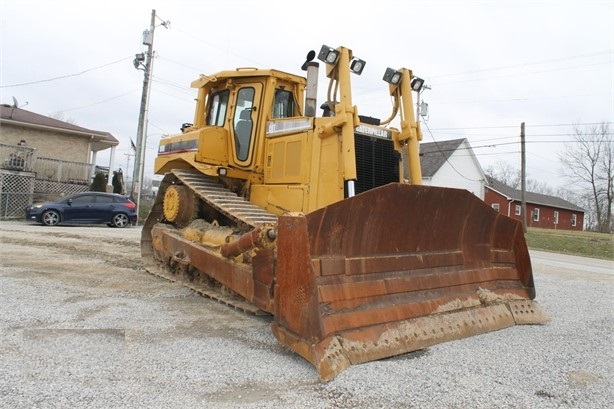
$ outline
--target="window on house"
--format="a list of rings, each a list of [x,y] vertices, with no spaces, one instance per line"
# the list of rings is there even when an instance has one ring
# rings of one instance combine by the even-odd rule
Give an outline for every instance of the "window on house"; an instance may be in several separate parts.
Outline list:
[[[521,205],[515,205],[515,214],[516,216],[520,216],[521,214]]]
[[[554,215],[553,217],[555,226],[556,224],[557,226],[559,219],[559,213],[558,211],[554,211]]]
[[[532,220],[537,222],[538,221],[539,221],[540,210],[539,208],[535,208],[533,211],[533,218]]]
[[[577,223],[577,216],[576,214],[572,214],[571,222],[571,226],[575,227]]]
[[[499,203],[492,203],[491,205],[494,210],[498,212],[499,212]]]

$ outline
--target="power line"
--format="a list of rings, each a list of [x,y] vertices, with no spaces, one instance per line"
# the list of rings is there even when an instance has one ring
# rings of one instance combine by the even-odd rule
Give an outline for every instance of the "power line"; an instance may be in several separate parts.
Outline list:
[[[467,177],[454,167],[445,154],[445,152],[466,151],[475,151],[475,149],[488,148],[499,148],[502,146],[516,146],[520,143],[517,141],[509,142],[491,143],[482,145],[472,146],[464,148],[458,147],[456,148],[442,149],[438,142],[435,138],[431,130],[426,122],[423,123],[434,142],[437,148],[437,151],[432,153],[439,153],[443,155],[445,160],[456,173],[463,178],[472,181],[478,181]],[[553,143],[559,144],[563,142],[568,143],[575,143],[578,141],[568,140],[564,141],[558,140],[530,140],[525,142],[526,144]],[[518,154],[522,152],[518,151],[512,151],[510,152],[502,152],[479,154],[480,156],[497,155],[503,155]],[[490,126],[488,127],[481,127],[465,128],[468,129],[489,129],[512,128],[511,126],[502,126],[496,127]],[[531,135],[534,136],[567,136],[569,135],[553,134],[544,134],[540,135]],[[496,139],[505,139],[516,138],[516,134],[515,136],[503,137]],[[595,136],[600,136],[604,134],[601,133],[594,133],[588,135]],[[550,125],[536,125],[536,127],[543,126],[552,126]],[[460,129],[458,128],[441,128],[444,129]],[[614,135],[613,133],[606,133],[605,135]],[[600,125],[602,123],[587,123]],[[562,126],[562,124],[557,124],[557,126]],[[576,126],[580,124],[572,124]],[[478,154],[476,151],[476,157]]]
[[[441,83],[431,82],[435,85],[447,85],[451,84],[472,82],[483,81],[493,79],[507,78],[511,77],[522,76],[532,74],[538,74],[559,71],[588,67],[607,64],[612,65],[611,61],[603,62],[591,64],[586,64],[578,66],[555,68],[547,70],[527,72],[520,72],[509,74],[488,77],[469,79],[464,79],[456,81],[446,82]]]
[[[501,126],[482,126],[460,127],[432,128],[433,131],[444,130],[457,130],[480,129],[494,129],[513,128],[517,128],[517,125],[505,125]],[[614,124],[614,122],[591,122],[589,123],[580,123],[558,124],[541,124],[525,125],[528,127],[545,127],[568,126],[578,126],[593,125],[610,124]]]
[[[481,69],[449,74],[444,74],[432,76],[429,78],[439,78],[462,75],[484,72],[508,69],[521,67],[533,65],[538,65],[562,61],[575,59],[586,58],[610,54],[614,53],[614,50],[605,50],[603,51],[595,52],[591,53],[553,59],[534,62],[530,62],[518,64],[503,66],[487,68]]]
[[[168,61],[180,66],[193,70],[198,73],[200,73],[202,70],[198,68],[191,66],[185,64],[169,58],[160,56],[160,59]]]
[[[58,110],[61,112],[66,112],[85,108],[97,105],[111,101],[125,96],[133,93],[139,90],[140,89],[134,89],[130,91],[113,97],[112,97],[96,102],[71,108]]]
[[[491,135],[480,135],[472,134],[468,135],[465,133],[452,133],[438,132],[438,135],[451,135],[463,137],[465,138],[470,137],[475,140],[484,141],[493,141],[502,140],[513,139],[517,138],[517,135]],[[572,136],[574,135],[568,134],[531,134],[526,136],[530,138],[539,137],[555,137],[559,138]],[[582,133],[582,135],[587,136],[613,136],[614,133],[604,133],[598,132],[596,133]],[[544,142],[565,142],[570,141],[567,139],[558,139],[554,140],[542,141]]]
[[[503,146],[516,145],[520,142],[516,141],[514,142],[505,142],[492,144],[474,145],[470,146],[472,147],[464,148],[460,147],[456,148],[441,149],[438,144],[438,152],[443,153],[443,152],[466,151],[475,151],[476,149],[489,148],[495,148]],[[556,143],[558,144],[562,142],[573,143],[580,143],[577,141],[549,141],[540,140],[536,141],[525,141],[526,144]],[[599,142],[599,140],[594,140],[592,141],[582,141],[585,142]],[[439,142],[433,141],[437,144]]]
[[[429,133],[433,139],[437,147],[438,152],[442,154],[445,160],[454,171],[455,172],[461,177],[467,180],[474,182],[479,182],[480,180],[469,178],[464,175],[451,163],[446,155],[443,155],[444,150],[442,150],[438,143],[435,139],[429,128],[427,123],[423,122]]]
[[[65,75],[57,77],[30,82],[17,84],[5,85],[1,85],[0,88],[6,88],[24,86],[37,84],[45,82],[49,82],[61,79],[78,76],[86,73],[92,71],[125,61],[134,57],[130,56],[116,61],[98,66],[91,68],[85,70],[77,73]]]
[[[152,76],[152,81],[157,84],[170,87],[181,92],[183,94],[188,95],[192,98],[189,100],[193,100],[195,93],[196,92],[190,92],[192,89],[188,87],[180,85],[174,82],[167,80],[161,78],[156,76]]]
[[[453,104],[472,104],[488,102],[491,103],[525,102],[527,101],[546,100],[550,100],[568,98],[578,98],[610,96],[614,92],[599,92],[601,93],[581,94],[569,95],[547,96],[516,97],[509,98],[491,99],[458,100],[446,101],[442,101],[436,100],[436,104],[440,105]]]
[[[214,43],[207,41],[197,36],[175,27],[174,26],[174,30],[178,31],[210,47],[215,49],[228,55],[232,55],[246,61],[250,61],[251,62],[260,65],[264,65],[260,63],[242,55],[229,50],[218,46]],[[198,72],[201,72],[200,68],[195,70]],[[173,60],[168,60],[171,61]]]

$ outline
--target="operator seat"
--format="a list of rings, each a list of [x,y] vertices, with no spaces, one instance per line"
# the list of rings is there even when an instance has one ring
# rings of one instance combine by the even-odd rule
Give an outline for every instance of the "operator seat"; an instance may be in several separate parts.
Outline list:
[[[252,130],[253,122],[251,118],[251,109],[243,109],[240,114],[240,119],[235,126],[235,139],[237,147],[237,155],[239,160],[246,160],[247,158],[251,134]]]

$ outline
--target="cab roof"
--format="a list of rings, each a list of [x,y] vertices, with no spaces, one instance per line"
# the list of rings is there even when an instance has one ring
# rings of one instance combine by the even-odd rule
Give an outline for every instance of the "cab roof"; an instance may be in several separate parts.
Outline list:
[[[238,68],[234,70],[225,70],[212,75],[201,74],[199,79],[195,80],[191,83],[191,88],[200,88],[208,84],[228,80],[226,79],[257,77],[269,77],[278,78],[287,81],[294,82],[299,84],[306,85],[306,79],[301,76],[273,69],[261,69],[250,67],[246,67],[242,68]]]

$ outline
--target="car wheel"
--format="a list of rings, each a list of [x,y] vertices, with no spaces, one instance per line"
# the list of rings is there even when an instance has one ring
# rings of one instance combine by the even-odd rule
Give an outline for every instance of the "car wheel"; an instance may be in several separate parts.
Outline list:
[[[129,220],[127,215],[122,213],[117,213],[119,214],[114,215],[112,221],[112,226],[117,227],[121,228],[125,227],[129,224]]]
[[[53,226],[57,225],[60,221],[60,216],[58,212],[54,210],[48,210],[43,213],[41,219],[43,224],[47,226]]]

